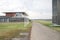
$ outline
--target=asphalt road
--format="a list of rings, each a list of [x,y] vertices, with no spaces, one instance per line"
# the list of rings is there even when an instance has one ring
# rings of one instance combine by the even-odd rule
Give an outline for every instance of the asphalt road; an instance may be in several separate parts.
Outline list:
[[[58,32],[49,28],[50,27],[47,27],[39,23],[33,22],[32,27],[31,36],[31,40],[60,40],[60,32]]]

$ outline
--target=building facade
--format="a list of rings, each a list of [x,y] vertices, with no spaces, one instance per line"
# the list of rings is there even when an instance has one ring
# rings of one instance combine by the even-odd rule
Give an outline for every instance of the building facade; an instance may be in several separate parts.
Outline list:
[[[28,20],[27,15],[25,12],[3,12],[7,15],[5,16],[0,16],[0,22],[24,22]]]
[[[52,23],[55,24],[60,25],[60,0],[52,0],[52,12],[53,12],[52,16],[53,14],[52,19]]]

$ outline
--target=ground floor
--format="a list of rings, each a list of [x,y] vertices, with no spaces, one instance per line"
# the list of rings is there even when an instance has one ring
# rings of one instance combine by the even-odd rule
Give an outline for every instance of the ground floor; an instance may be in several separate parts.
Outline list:
[[[29,19],[27,18],[0,18],[0,22],[29,22]]]

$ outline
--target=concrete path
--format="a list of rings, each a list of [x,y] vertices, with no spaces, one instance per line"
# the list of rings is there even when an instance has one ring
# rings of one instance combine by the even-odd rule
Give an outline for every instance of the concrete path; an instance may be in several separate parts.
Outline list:
[[[58,32],[47,27],[42,25],[43,24],[36,23],[34,22],[32,27],[31,36],[31,40],[60,40],[60,32]]]

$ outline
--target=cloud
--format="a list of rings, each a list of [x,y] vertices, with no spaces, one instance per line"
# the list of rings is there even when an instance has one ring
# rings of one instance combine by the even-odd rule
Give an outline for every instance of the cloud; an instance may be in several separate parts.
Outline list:
[[[8,11],[24,11],[25,10],[24,5],[20,2],[22,1],[16,0],[3,0],[1,1],[0,2],[0,10],[1,12]]]
[[[41,10],[43,11],[50,10],[48,11],[52,10],[52,0],[29,0],[31,1],[27,0],[22,2],[24,3],[24,5],[31,11],[36,11],[40,12]]]
[[[35,19],[39,18],[41,19],[45,18],[43,19],[48,18],[48,19],[51,18],[52,14],[52,0],[0,0],[0,12],[11,11],[16,11],[14,12],[18,11],[17,12],[23,11],[27,12],[27,13],[29,16],[29,18],[37,18]],[[2,14],[1,12],[0,14]]]
[[[51,19],[52,17],[52,13],[42,13],[30,11],[26,12],[28,13],[30,19]]]
[[[52,16],[52,0],[34,0],[28,1],[30,0],[26,0],[22,1],[22,2],[26,7],[29,11],[29,13],[28,13],[30,16],[30,18],[38,18],[45,19],[45,18],[49,19],[50,18],[51,20]]]

